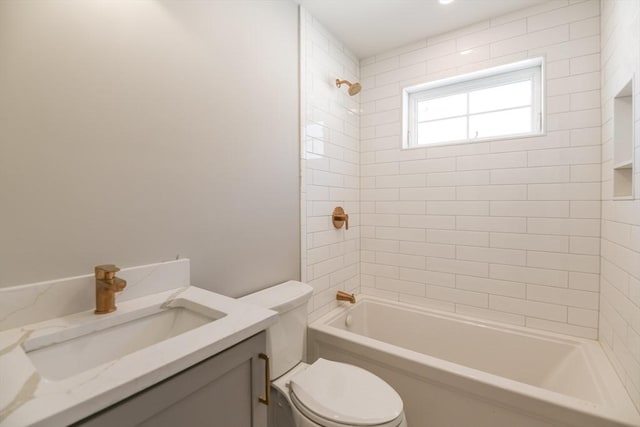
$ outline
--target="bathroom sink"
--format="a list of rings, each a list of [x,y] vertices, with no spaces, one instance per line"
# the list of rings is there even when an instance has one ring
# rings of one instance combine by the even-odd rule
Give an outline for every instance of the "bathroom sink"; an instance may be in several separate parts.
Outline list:
[[[90,327],[83,321],[76,326],[26,341],[23,345],[25,352],[41,376],[50,380],[61,380],[120,358],[222,318],[225,314],[194,304],[185,304],[185,301],[176,300],[172,307],[155,307],[131,311],[119,316],[117,312],[109,317],[93,316],[88,320],[93,320]]]
[[[94,314],[94,275],[81,276],[53,285],[51,281],[33,285],[19,298],[1,300],[13,319],[23,319],[12,327],[0,330],[0,427],[32,426],[42,427],[71,425],[151,387],[225,351],[262,332],[276,321],[276,312],[193,286],[175,285],[189,282],[188,262],[181,260],[123,270],[123,279],[128,282],[127,288],[115,300],[117,310],[104,314]],[[30,314],[21,318],[22,310]],[[69,307],[79,307],[74,313]]]

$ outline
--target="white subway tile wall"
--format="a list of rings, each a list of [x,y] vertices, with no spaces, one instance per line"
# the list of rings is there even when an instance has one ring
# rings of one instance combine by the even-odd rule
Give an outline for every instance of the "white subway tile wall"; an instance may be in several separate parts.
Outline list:
[[[601,56],[602,84],[602,201],[601,284],[599,325],[600,329],[600,340],[636,405],[640,409],[640,204],[638,200],[640,193],[639,179],[640,157],[640,1],[602,0],[602,51]],[[634,124],[635,128],[634,195],[633,200],[614,200],[612,196],[613,134],[613,99],[621,87],[634,75],[635,109]],[[574,321],[587,323],[596,321],[581,311],[572,313]],[[575,29],[576,32],[588,31],[586,25]],[[590,242],[583,243],[582,249],[589,250]],[[582,67],[593,67],[597,64],[582,63]]]
[[[345,85],[340,89],[334,84],[337,78],[353,81],[359,81],[359,60],[350,52],[304,9],[300,7],[301,107],[301,191],[302,281],[310,284],[314,289],[308,308],[312,320],[336,306],[335,294],[338,289],[358,293],[360,284],[360,259],[359,194],[360,190],[359,145],[359,96],[349,97]],[[349,215],[349,230],[333,228],[331,213],[336,206],[342,206]]]
[[[335,307],[334,291],[341,288],[475,317],[600,340],[638,408],[640,403],[640,185],[640,83],[640,2],[633,0],[555,0],[407,45],[359,62],[309,14],[301,8],[302,174],[302,279],[315,286],[309,309],[312,319]],[[545,136],[401,150],[401,88],[539,55],[545,58],[547,124]],[[633,201],[612,199],[613,98],[622,83],[635,74],[635,181]],[[332,228],[329,213],[339,203],[351,214],[350,233]],[[336,78],[361,79],[364,88],[358,100],[333,87]]]
[[[601,167],[600,44],[600,5],[598,1],[566,1],[550,2],[428,39],[361,61],[360,171],[361,287],[366,293],[487,319],[590,338],[598,338]],[[545,136],[401,150],[401,88],[541,55],[545,58],[547,124]],[[604,240],[603,253],[621,254],[640,275],[640,262],[632,256],[631,247],[615,241]],[[640,225],[640,214],[619,235],[630,237],[632,224]],[[608,294],[622,291],[605,285]],[[612,265],[624,269],[618,256]],[[640,250],[640,227],[636,244]],[[636,298],[640,303],[640,280]],[[629,326],[624,335],[629,342]]]

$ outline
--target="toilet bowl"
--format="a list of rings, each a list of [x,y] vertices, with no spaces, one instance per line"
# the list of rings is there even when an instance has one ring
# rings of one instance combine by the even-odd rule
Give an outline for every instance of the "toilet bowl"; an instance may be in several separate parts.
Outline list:
[[[278,312],[278,322],[267,330],[267,350],[270,360],[273,379],[271,384],[272,400],[269,409],[269,427],[344,427],[351,426],[374,427],[407,427],[401,398],[391,386],[372,373],[353,365],[326,360],[321,358],[310,364],[303,363],[307,319],[306,304],[312,293],[312,288],[300,282],[290,281],[240,298],[245,302],[262,306]]]
[[[284,407],[292,413],[293,423],[289,424],[281,422],[289,418],[287,414],[269,415],[275,421],[269,426],[322,427],[368,426],[385,427],[406,427],[402,401],[397,393],[385,382],[371,373],[355,366],[323,359],[319,359],[311,365],[301,363],[272,383],[272,387],[280,399],[286,399],[287,403]]]

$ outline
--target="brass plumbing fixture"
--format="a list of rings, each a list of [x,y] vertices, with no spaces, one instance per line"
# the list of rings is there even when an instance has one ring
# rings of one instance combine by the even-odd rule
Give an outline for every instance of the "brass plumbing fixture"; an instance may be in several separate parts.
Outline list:
[[[351,303],[351,304],[355,304],[356,300],[355,295],[353,294],[349,294],[345,292],[341,291],[338,291],[336,295],[336,300],[341,301],[347,301]]]
[[[115,276],[116,271],[117,272],[121,270],[113,264],[109,264],[94,267],[95,273],[96,299],[96,308],[94,312],[96,314],[105,314],[110,313],[116,310],[115,301],[115,293],[120,292],[126,287],[126,281]]]
[[[347,231],[349,228],[349,215],[345,213],[343,208],[339,206],[335,208],[332,214],[332,221],[335,228],[341,228],[345,223]]]
[[[351,97],[357,94],[361,91],[362,87],[360,83],[356,82],[352,83],[346,80],[344,80],[336,79],[336,85],[339,89],[343,83],[349,86],[348,93]]]
[[[265,361],[265,397],[259,396],[258,401],[263,404],[268,406],[270,402],[270,386],[271,382],[270,371],[270,361],[269,356],[264,353],[259,353],[258,357]]]

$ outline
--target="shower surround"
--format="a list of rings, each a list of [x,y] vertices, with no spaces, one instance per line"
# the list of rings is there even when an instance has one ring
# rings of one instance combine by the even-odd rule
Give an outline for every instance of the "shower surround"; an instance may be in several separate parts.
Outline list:
[[[335,294],[337,290],[358,292],[360,281],[359,172],[359,95],[350,96],[345,88],[336,88],[336,79],[354,82],[359,80],[359,70],[358,59],[339,41],[334,37],[311,15],[301,6],[300,11],[301,145],[301,280],[310,284],[315,290],[309,304],[310,315],[317,316],[336,306]],[[349,217],[349,230],[334,227],[331,220],[331,214],[336,206],[342,206]]]
[[[597,338],[599,288],[600,218],[600,31],[598,1],[550,2],[483,22],[361,61],[361,132],[361,283],[363,292],[487,319],[590,338]],[[546,132],[543,136],[401,150],[401,88],[535,57],[543,57],[546,106]]]
[[[508,323],[597,339],[600,265],[600,9],[598,1],[557,1],[535,6],[416,43],[360,61],[360,68],[353,67],[352,56],[312,17],[302,9],[304,140],[303,180],[306,262],[302,267],[316,291],[311,311],[315,317],[336,305],[331,299],[335,289],[356,290],[388,298]],[[546,132],[544,136],[401,150],[402,91],[404,87],[535,57],[545,58]],[[328,215],[343,197],[353,226],[349,231],[332,229]],[[361,81],[362,92],[353,98],[331,86],[336,77]],[[359,121],[359,136],[353,127]]]
[[[640,113],[637,77],[640,73],[640,3],[633,1],[579,1],[559,0],[541,4],[361,60],[357,69],[351,69],[352,55],[342,62],[331,56],[326,64],[323,57],[331,46],[347,50],[303,10],[302,28],[313,25],[317,32],[302,33],[304,76],[319,76],[327,70],[339,69],[321,78],[323,91],[303,81],[303,107],[307,111],[305,148],[312,147],[311,105],[334,106],[322,129],[338,126],[352,134],[350,149],[312,159],[303,159],[304,232],[303,269],[315,289],[310,319],[318,318],[338,304],[332,299],[338,288],[494,321],[599,340],[635,404],[640,409],[640,275],[640,213],[637,185],[634,200],[614,200],[611,194],[612,100],[616,84],[626,75],[635,75],[635,147],[640,146]],[[544,136],[401,150],[401,88],[533,57],[544,57],[546,132]],[[353,233],[330,228],[331,195],[348,194]],[[323,182],[313,176],[319,169],[346,165],[340,156],[349,153],[348,168],[342,178]],[[360,82],[363,88],[355,100],[330,85],[337,78],[351,78]],[[336,130],[319,134],[324,141],[344,135]],[[336,108],[335,98],[349,103]],[[350,127],[359,120],[359,135]],[[353,150],[360,154],[357,162],[352,159]],[[348,110],[360,114],[339,116]]]

